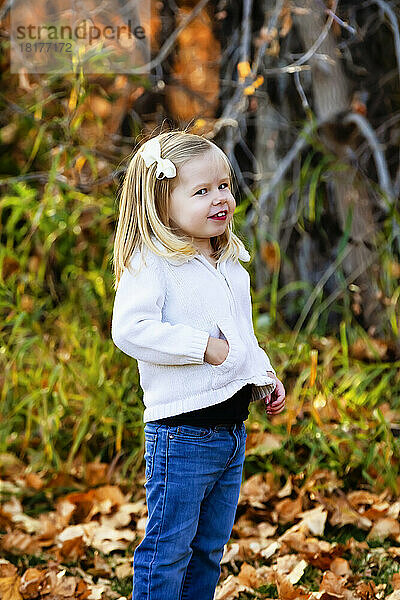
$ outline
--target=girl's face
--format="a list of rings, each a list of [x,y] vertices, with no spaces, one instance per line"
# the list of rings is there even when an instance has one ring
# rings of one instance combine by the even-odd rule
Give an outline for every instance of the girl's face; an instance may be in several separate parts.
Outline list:
[[[195,244],[203,250],[209,251],[211,247],[209,239],[222,234],[233,217],[236,203],[230,189],[229,174],[225,165],[216,152],[210,150],[201,156],[191,160],[179,168],[176,186],[171,194],[169,206],[170,226],[174,227],[195,238]],[[226,218],[220,220],[209,218],[219,211],[226,211]]]

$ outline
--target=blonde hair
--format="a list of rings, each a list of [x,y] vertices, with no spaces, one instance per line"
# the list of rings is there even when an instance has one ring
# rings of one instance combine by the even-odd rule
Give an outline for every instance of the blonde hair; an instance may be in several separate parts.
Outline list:
[[[193,245],[193,236],[183,234],[177,235],[169,225],[169,197],[179,180],[179,168],[188,161],[212,150],[216,152],[224,162],[228,170],[231,190],[234,172],[228,157],[215,143],[199,135],[180,130],[172,130],[157,135],[160,145],[162,158],[167,158],[173,162],[177,170],[177,175],[173,178],[156,179],[156,162],[147,168],[139,151],[142,144],[134,149],[133,154],[128,157],[129,161],[119,196],[119,214],[114,243],[114,254],[113,259],[115,280],[113,289],[117,289],[124,268],[128,267],[130,259],[137,248],[141,253],[144,246],[160,256],[167,258],[175,258],[183,255],[190,258],[199,252]],[[237,260],[243,243],[233,232],[233,220],[231,220],[223,234],[210,238],[213,250],[212,257],[217,260],[230,258]],[[166,252],[161,252],[154,244],[151,238],[152,233],[166,248]]]

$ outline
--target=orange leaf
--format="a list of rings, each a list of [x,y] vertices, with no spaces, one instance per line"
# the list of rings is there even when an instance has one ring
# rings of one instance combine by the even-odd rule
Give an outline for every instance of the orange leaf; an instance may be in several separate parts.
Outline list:
[[[281,16],[280,14],[282,22],[281,28],[279,33],[281,37],[284,37],[288,34],[292,27],[293,21],[292,23],[292,18],[290,9],[287,5],[282,9]]]
[[[275,57],[279,56],[280,49],[280,45],[278,40],[277,39],[273,39],[271,42],[270,46],[267,50],[266,53],[271,56],[275,56]]]
[[[279,247],[276,243],[272,242],[264,242],[261,247],[261,257],[271,271],[277,271],[279,268],[280,258]]]
[[[46,575],[44,570],[40,570],[35,568],[28,568],[22,576],[21,580],[20,589],[24,596],[24,598],[34,598],[39,595],[44,583]]]

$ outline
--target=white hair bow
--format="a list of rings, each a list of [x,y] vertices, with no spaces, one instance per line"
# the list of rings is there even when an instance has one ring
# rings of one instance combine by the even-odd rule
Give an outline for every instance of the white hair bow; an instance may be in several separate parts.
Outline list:
[[[161,149],[159,141],[157,138],[152,138],[143,144],[141,151],[141,155],[145,162],[146,167],[150,167],[155,161],[157,165],[156,175],[157,179],[163,179],[164,177],[171,178],[176,177],[176,168],[172,161],[161,157]]]

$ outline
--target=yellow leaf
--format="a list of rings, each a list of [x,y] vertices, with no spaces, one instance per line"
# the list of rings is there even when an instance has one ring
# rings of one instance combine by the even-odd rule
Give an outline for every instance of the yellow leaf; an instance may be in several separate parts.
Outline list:
[[[310,387],[314,385],[316,378],[317,371],[318,355],[318,350],[311,350],[310,356],[311,358],[310,381],[309,385]]]
[[[252,95],[255,91],[255,89],[253,85],[249,85],[251,86],[247,86],[244,90],[244,95]]]
[[[194,121],[193,129],[199,129],[205,126],[206,125],[206,121],[204,119],[198,118],[200,119],[196,119],[195,123]]]
[[[264,81],[264,79],[262,75],[259,75],[255,81],[254,80],[253,86],[256,88],[260,86]]]
[[[76,87],[73,87],[71,91],[71,92],[68,105],[69,110],[73,111],[76,107],[77,101],[77,94]]]
[[[23,598],[19,591],[20,578],[17,574],[13,576],[5,577],[0,578],[0,598],[3,598],[5,600],[23,600]]]
[[[86,157],[79,155],[75,163],[75,169],[80,173],[86,161]]]
[[[246,62],[239,62],[237,66],[238,71],[239,73],[239,77],[240,81],[244,81],[245,77],[249,75],[251,71],[251,68],[249,62],[245,61]]]

